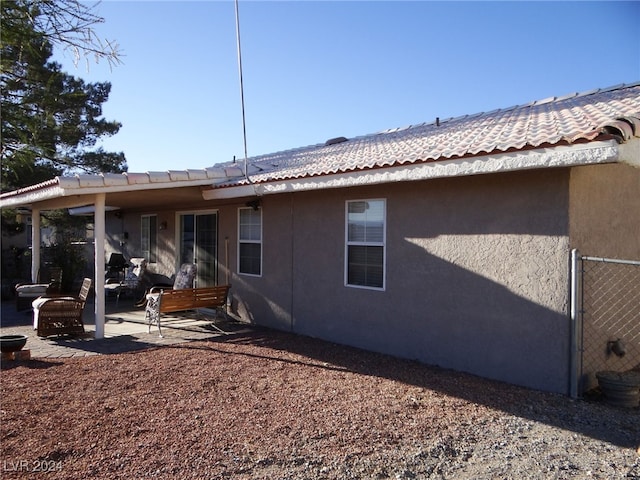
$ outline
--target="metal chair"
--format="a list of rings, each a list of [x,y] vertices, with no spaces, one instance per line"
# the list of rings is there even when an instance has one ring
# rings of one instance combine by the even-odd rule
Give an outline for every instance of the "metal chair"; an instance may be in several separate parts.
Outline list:
[[[108,279],[104,285],[105,293],[116,293],[116,306],[119,302],[119,298],[122,293],[132,293],[137,290],[146,271],[147,261],[143,258],[130,258],[128,269],[123,279]]]
[[[108,261],[105,265],[106,269],[105,276],[106,279],[116,278],[119,282],[125,275],[126,268],[130,266],[129,265],[126,260],[123,254],[119,253],[111,253]]]

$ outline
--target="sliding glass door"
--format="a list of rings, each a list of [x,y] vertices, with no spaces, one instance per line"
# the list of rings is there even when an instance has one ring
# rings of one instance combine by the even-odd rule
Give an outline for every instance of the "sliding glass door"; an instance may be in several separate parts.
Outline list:
[[[218,230],[218,222],[217,213],[212,212],[180,213],[180,239],[179,264],[188,263],[195,263],[197,267],[196,287],[214,286],[217,282]]]

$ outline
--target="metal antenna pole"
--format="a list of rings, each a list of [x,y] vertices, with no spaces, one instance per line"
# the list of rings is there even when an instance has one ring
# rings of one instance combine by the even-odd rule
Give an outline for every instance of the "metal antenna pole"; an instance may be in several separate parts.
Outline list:
[[[243,138],[244,146],[244,173],[246,178],[248,179],[248,170],[247,165],[248,163],[247,146],[246,125],[243,80],[242,58],[241,53],[240,31],[239,22],[239,0],[235,0],[236,35],[237,39],[237,47],[238,61],[240,85],[242,115]]]

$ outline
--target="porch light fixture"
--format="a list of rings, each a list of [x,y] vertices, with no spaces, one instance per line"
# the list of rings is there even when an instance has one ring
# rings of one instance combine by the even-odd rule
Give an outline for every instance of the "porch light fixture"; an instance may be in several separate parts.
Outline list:
[[[260,208],[261,204],[261,200],[258,198],[255,199],[250,201],[249,201],[245,204],[247,207],[251,207],[252,209],[256,211]]]

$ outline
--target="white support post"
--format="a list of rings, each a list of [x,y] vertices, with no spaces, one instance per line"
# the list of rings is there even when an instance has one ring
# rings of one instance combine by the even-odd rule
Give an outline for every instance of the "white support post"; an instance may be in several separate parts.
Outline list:
[[[41,251],[41,239],[40,228],[41,224],[40,219],[40,210],[36,208],[32,208],[31,214],[32,218],[32,237],[31,268],[31,280],[33,283],[37,283],[40,263]]]
[[[104,287],[105,267],[104,257],[106,232],[105,223],[105,193],[96,194],[94,220],[94,232],[95,236],[94,241],[95,275],[95,338],[98,339],[104,338],[105,320],[105,291]]]

